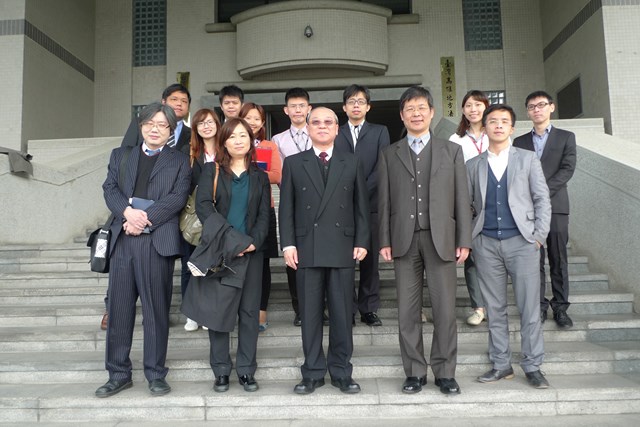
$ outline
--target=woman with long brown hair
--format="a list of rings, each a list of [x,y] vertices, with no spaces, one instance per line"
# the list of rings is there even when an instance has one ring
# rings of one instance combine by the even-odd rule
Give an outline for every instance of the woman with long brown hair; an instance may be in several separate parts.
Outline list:
[[[269,183],[279,185],[281,180],[282,168],[282,163],[278,149],[275,143],[266,139],[266,132],[265,128],[266,116],[264,109],[260,105],[249,102],[244,104],[239,113],[239,117],[245,119],[251,128],[254,135],[254,145],[256,149],[257,158],[257,162],[260,167],[267,172],[269,179]],[[263,264],[262,289],[260,308],[260,317],[259,328],[261,332],[265,331],[268,326],[267,315],[267,309],[271,286],[271,281],[270,258],[278,258],[278,254],[276,224],[276,217],[273,197],[271,194],[271,205],[269,215],[269,231],[265,245],[265,256]]]
[[[220,129],[220,122],[214,111],[210,109],[205,108],[197,111],[192,117],[191,122],[195,130],[191,132],[191,137],[190,144],[183,146],[182,151],[190,157],[190,164],[192,168],[192,176],[190,193],[192,193],[198,184],[204,165],[215,160],[215,154],[218,130]],[[184,240],[183,247],[184,256],[182,258],[181,285],[181,292],[183,299],[191,276],[187,263],[195,247]],[[185,331],[196,331],[199,327],[198,323],[187,317],[184,327]]]

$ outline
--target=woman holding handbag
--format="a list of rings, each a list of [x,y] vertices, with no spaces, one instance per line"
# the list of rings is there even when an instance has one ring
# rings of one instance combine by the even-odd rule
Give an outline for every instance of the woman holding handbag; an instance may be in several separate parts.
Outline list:
[[[214,111],[210,109],[204,108],[197,111],[192,117],[191,123],[197,131],[191,133],[191,137],[190,144],[182,146],[182,151],[190,157],[190,164],[192,168],[192,177],[190,194],[193,193],[198,184],[204,165],[215,160],[215,154],[218,130],[220,129],[220,121]],[[181,292],[183,299],[191,276],[187,264],[190,256],[196,247],[188,242],[184,241],[183,251],[185,255],[182,259],[181,286]],[[199,326],[197,322],[187,318],[183,329],[190,332],[198,330]]]
[[[243,104],[238,117],[245,119],[253,131],[254,137],[254,144],[256,148],[258,164],[262,169],[266,171],[269,178],[269,183],[279,185],[281,180],[282,170],[282,161],[280,157],[278,149],[275,143],[266,139],[265,122],[266,124],[266,115],[264,110],[260,105],[249,102]],[[260,315],[259,328],[260,332],[264,332],[268,328],[267,313],[267,309],[271,286],[271,281],[270,258],[276,258],[279,256],[277,243],[276,218],[273,195],[271,193],[271,204],[269,214],[269,232],[265,244],[262,279],[262,287],[260,307]]]
[[[238,318],[238,344],[235,367],[239,380],[245,391],[256,391],[259,385],[253,376],[257,367],[256,356],[258,333],[262,270],[264,255],[264,244],[268,233],[270,189],[267,174],[255,164],[256,151],[253,143],[254,137],[250,127],[243,119],[233,118],[226,121],[218,134],[216,157],[217,169],[212,162],[204,165],[198,186],[196,200],[196,211],[203,226],[201,243],[194,253],[194,257],[214,238],[222,240],[222,245],[217,242],[213,247],[234,245],[239,241],[246,242],[234,257],[222,259],[222,265],[234,266],[222,279],[206,270],[198,277],[192,277],[182,308],[193,319],[209,328],[210,348],[210,363],[215,376],[214,390],[218,392],[228,391],[232,366],[229,333],[233,330]],[[209,225],[224,223],[231,236],[215,232],[209,234]],[[239,257],[243,260],[242,272],[237,268]]]

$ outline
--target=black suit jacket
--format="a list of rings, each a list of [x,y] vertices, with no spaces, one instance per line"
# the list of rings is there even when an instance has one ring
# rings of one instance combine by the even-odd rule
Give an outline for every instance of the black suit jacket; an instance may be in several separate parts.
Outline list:
[[[270,201],[270,187],[267,174],[255,165],[251,165],[249,169],[249,194],[247,208],[247,233],[252,239],[257,252],[264,250],[264,242],[268,234]],[[215,174],[215,163],[210,162],[204,165],[196,194],[196,212],[200,220],[204,224],[209,216],[216,211],[226,219],[230,208],[232,185],[232,177],[220,167],[216,196],[216,203],[214,208],[213,201],[213,182]]]
[[[122,140],[121,147],[130,146],[135,146],[139,145],[143,142],[143,138],[140,129],[139,123],[137,118],[134,118],[131,122]],[[184,124],[178,141],[175,147],[178,151],[183,151],[184,153],[183,146],[189,146],[191,134],[191,128]]]
[[[368,193],[359,160],[352,154],[339,151],[334,149],[330,164],[326,187],[322,176],[322,172],[314,151],[312,149],[285,158],[281,186],[279,211],[281,247],[296,246],[298,254],[299,268],[312,267],[322,267],[345,268],[354,267],[353,247],[370,248],[369,212]]]
[[[574,174],[576,163],[576,145],[575,134],[569,131],[563,130],[552,126],[540,160],[542,168],[549,190],[553,214],[569,214],[570,207],[567,186],[568,182]],[[516,138],[513,143],[513,146],[533,151],[535,151],[531,131]]]
[[[358,142],[355,146],[355,153],[353,140],[348,123],[342,125],[336,138],[334,144],[336,150],[345,152],[354,153],[360,161],[369,194],[369,203],[371,212],[377,212],[378,203],[377,199],[378,189],[378,178],[377,165],[380,152],[385,148],[390,145],[390,139],[388,130],[386,126],[370,123],[366,121],[363,124],[358,137]]]
[[[155,201],[146,211],[151,224],[150,228],[153,245],[158,253],[163,256],[173,256],[181,254],[181,239],[179,227],[179,214],[184,207],[188,196],[191,180],[191,171],[187,156],[169,147],[165,147],[161,152],[150,174],[148,186],[148,198]],[[126,149],[121,147],[113,150],[111,156],[108,168],[108,174],[103,186],[104,197],[108,207],[115,217],[111,227],[112,234],[111,247],[112,251],[122,230],[122,226],[124,218],[123,212],[129,205],[129,198],[133,195],[140,156],[144,155],[140,147],[133,148],[125,166],[126,170],[123,190],[119,189],[118,182],[120,163]]]

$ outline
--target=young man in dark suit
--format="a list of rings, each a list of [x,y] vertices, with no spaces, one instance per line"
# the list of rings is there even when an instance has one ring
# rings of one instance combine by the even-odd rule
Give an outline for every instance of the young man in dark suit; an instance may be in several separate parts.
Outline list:
[[[400,349],[406,378],[402,387],[403,393],[418,393],[427,382],[427,364],[424,354],[421,316],[423,288],[423,275],[426,271],[427,284],[432,305],[434,329],[430,360],[436,386],[445,394],[459,394],[460,388],[454,377],[457,360],[456,285],[456,264],[463,264],[468,255],[471,244],[471,213],[463,153],[460,145],[433,137],[430,131],[430,124],[435,112],[431,94],[424,87],[412,86],[404,92],[400,100],[400,116],[407,130],[407,136],[383,151],[379,163],[378,201],[380,253],[387,262],[393,259],[397,290]]]
[[[355,154],[362,166],[369,194],[371,238],[371,248],[364,260],[360,261],[360,273],[359,288],[356,295],[354,288],[354,318],[359,309],[362,322],[370,326],[381,326],[382,322],[376,314],[380,304],[380,298],[379,294],[380,282],[378,267],[379,252],[378,237],[378,216],[377,211],[378,177],[377,168],[379,153],[390,144],[389,132],[386,126],[373,124],[366,121],[366,114],[371,109],[369,88],[355,84],[347,87],[343,93],[343,109],[347,115],[349,121],[341,126],[335,141],[336,150]]]
[[[284,161],[279,208],[280,238],[286,265],[296,270],[296,277],[305,361],[301,368],[303,380],[293,388],[297,394],[308,394],[324,384],[324,377],[328,369],[331,377],[331,384],[345,393],[358,393],[361,387],[352,380],[351,356],[353,351],[352,328],[352,310],[355,261],[361,261],[366,256],[370,238],[368,194],[359,161],[354,155],[333,149],[338,129],[337,115],[330,109],[320,107],[312,109],[308,121],[312,149],[287,157]],[[325,294],[329,313],[329,347],[326,359],[322,346],[323,330],[323,309]]]
[[[553,297],[550,301],[545,298],[545,248],[541,245],[540,252],[540,316],[543,323],[547,317],[547,311],[550,305],[553,311],[553,317],[560,328],[572,328],[573,323],[567,312],[569,305],[569,281],[567,251],[569,224],[569,200],[567,185],[575,170],[576,162],[576,144],[575,135],[571,132],[551,126],[551,115],[555,110],[555,105],[551,96],[543,91],[537,91],[528,95],[525,103],[529,118],[533,121],[534,127],[531,131],[515,139],[513,146],[534,151],[541,163],[551,197],[552,212],[550,230],[546,240]]]
[[[169,311],[171,303],[175,258],[181,254],[181,236],[179,228],[179,214],[186,202],[190,190],[191,170],[188,157],[182,153],[165,146],[177,121],[172,108],[158,103],[152,103],[143,109],[140,115],[140,125],[143,141],[141,145],[133,148],[120,147],[113,150],[109,164],[107,177],[103,185],[105,202],[114,216],[111,226],[110,267],[108,290],[108,319],[106,339],[106,368],[109,373],[109,381],[95,391],[96,397],[108,397],[132,386],[132,364],[129,358],[136,315],[136,302],[140,297],[143,316],[144,342],[143,358],[145,375],[152,395],[163,395],[172,390],[165,379],[168,369],[165,365],[169,330]],[[123,181],[120,185],[120,167],[126,168]],[[126,162],[121,161],[130,149]]]

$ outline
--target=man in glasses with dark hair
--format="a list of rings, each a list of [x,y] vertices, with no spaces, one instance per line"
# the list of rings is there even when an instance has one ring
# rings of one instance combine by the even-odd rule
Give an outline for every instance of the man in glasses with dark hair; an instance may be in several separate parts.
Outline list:
[[[551,306],[556,324],[561,328],[571,328],[573,323],[567,312],[569,305],[569,281],[567,251],[569,224],[569,200],[567,185],[575,170],[576,162],[576,144],[575,135],[571,132],[551,126],[551,115],[555,110],[555,105],[552,97],[544,91],[536,91],[528,95],[525,102],[528,115],[534,126],[531,131],[515,139],[513,146],[533,151],[541,162],[542,168],[549,190],[552,208],[550,230],[546,240],[553,298],[549,301],[545,296],[546,285],[545,270],[545,246],[540,246],[540,316],[543,323],[546,319],[549,306]]]
[[[284,161],[279,208],[280,238],[286,265],[296,271],[296,277],[305,361],[301,368],[303,380],[293,388],[295,393],[307,394],[324,385],[324,378],[328,369],[331,377],[331,384],[345,393],[358,393],[361,387],[353,381],[351,359],[353,350],[352,327],[352,308],[355,262],[365,258],[370,242],[368,192],[359,161],[353,154],[335,150],[334,143],[338,130],[337,115],[328,108],[319,107],[312,110],[308,120],[309,135],[312,143],[311,149],[289,156]],[[329,346],[326,358],[323,349],[323,308],[325,296],[329,313]]]

